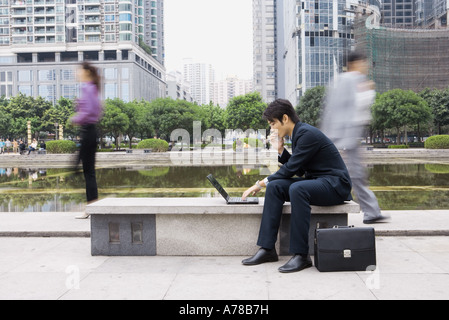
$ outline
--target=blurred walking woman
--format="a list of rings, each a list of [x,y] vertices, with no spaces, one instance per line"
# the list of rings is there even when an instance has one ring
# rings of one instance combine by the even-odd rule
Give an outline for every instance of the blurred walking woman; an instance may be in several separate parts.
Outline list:
[[[100,90],[101,82],[97,69],[85,61],[79,69],[77,74],[79,83],[81,81],[81,93],[76,105],[76,112],[75,116],[71,118],[72,123],[81,126],[80,134],[81,140],[81,147],[78,162],[81,161],[83,165],[83,169],[86,185],[86,189],[87,203],[89,204],[98,200],[98,191],[95,170],[95,158],[97,147],[97,134],[96,125],[100,120],[102,113],[102,104],[100,98]],[[89,216],[85,214],[76,218],[80,219],[87,219]]]

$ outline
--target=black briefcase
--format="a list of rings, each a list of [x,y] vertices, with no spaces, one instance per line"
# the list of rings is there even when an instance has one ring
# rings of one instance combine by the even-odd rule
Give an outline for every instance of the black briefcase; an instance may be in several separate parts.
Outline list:
[[[350,271],[374,271],[377,265],[376,258],[375,230],[372,228],[336,227],[329,229],[317,229],[315,239],[315,267],[321,272]]]

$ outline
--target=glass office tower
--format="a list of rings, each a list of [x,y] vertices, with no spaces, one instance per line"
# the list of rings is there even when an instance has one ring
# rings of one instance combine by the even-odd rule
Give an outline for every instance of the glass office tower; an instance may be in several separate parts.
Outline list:
[[[301,86],[299,94],[301,96],[307,89],[322,85],[328,85],[337,73],[342,72],[343,68],[347,64],[344,60],[346,53],[350,50],[354,40],[354,35],[351,29],[352,24],[352,20],[345,12],[346,0],[332,1],[334,0],[314,0],[312,1],[303,1],[300,10],[299,25],[303,26],[300,31],[300,41],[298,41],[299,53],[298,61],[301,66],[299,76]]]
[[[352,28],[354,15],[347,6],[346,0],[284,0],[278,7],[277,31],[278,35],[277,56],[279,93],[294,103],[299,101],[306,91],[317,86],[328,86],[337,74],[343,71],[347,64],[345,60],[347,52],[351,50],[354,44],[354,36]]]

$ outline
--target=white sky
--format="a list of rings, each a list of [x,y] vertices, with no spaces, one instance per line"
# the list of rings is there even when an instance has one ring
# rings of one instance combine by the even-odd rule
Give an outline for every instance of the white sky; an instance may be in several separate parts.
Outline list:
[[[166,66],[167,72],[175,70],[183,71],[183,58],[192,58],[195,62],[210,63],[215,70],[217,80],[223,79],[228,75],[236,75],[242,79],[253,79],[253,36],[252,13],[252,0],[164,0],[164,17]]]

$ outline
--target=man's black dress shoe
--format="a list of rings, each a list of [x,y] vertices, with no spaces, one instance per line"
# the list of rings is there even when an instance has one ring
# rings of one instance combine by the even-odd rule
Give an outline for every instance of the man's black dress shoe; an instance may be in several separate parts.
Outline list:
[[[292,257],[288,263],[278,269],[280,273],[289,273],[298,272],[311,267],[313,266],[311,259],[309,255],[305,258],[300,255],[296,255]]]
[[[242,264],[248,266],[253,266],[261,264],[268,262],[277,262],[279,259],[275,249],[268,250],[263,248],[261,248],[253,257],[246,259],[242,261]]]
[[[366,224],[374,224],[387,223],[391,222],[391,217],[387,216],[381,216],[379,217],[374,219],[368,220],[364,220],[363,223]]]

